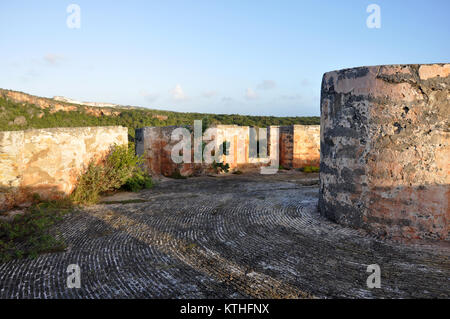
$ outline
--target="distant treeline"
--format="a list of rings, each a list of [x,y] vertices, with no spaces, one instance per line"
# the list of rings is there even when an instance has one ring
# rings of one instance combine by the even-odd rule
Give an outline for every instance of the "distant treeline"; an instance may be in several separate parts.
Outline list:
[[[194,120],[203,120],[207,125],[218,124],[232,124],[246,126],[266,127],[270,125],[291,125],[295,124],[312,125],[320,124],[320,117],[285,117],[263,116],[254,116],[231,114],[232,115],[222,114],[186,113],[167,111],[139,109],[120,109],[120,115],[109,115],[95,116],[80,110],[76,111],[60,111],[52,113],[46,109],[42,109],[32,104],[20,103],[16,103],[6,98],[0,96],[0,131],[22,130],[32,128],[71,127],[100,126],[108,126],[119,125],[128,127],[130,138],[134,139],[135,129],[147,126],[192,125]]]

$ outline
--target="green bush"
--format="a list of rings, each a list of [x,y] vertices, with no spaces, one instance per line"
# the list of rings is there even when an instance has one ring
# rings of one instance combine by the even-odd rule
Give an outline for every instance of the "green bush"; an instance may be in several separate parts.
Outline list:
[[[223,151],[223,153],[221,154],[228,156],[230,151],[231,143],[228,141],[224,141],[222,145]]]
[[[134,153],[134,144],[130,144],[130,146],[122,145],[114,145],[106,159],[103,166],[104,170],[105,178],[108,183],[107,188],[103,191],[118,189],[137,174],[143,174],[143,173],[139,165],[142,165],[142,157],[136,156]]]
[[[230,167],[228,163],[226,164],[222,163],[224,162],[217,163],[215,160],[212,164],[212,168],[214,169],[216,173],[223,172],[228,173]]]
[[[147,175],[143,173],[137,172],[131,177],[131,178],[127,180],[125,184],[123,185],[123,189],[134,192],[136,192],[143,189],[148,189],[153,187],[153,182],[150,176]]]
[[[307,173],[318,173],[320,170],[321,169],[317,166],[305,166],[305,167],[298,169],[301,171]]]
[[[0,220],[0,262],[4,262],[16,258],[30,257],[34,258],[40,253],[62,251],[67,247],[62,240],[55,237],[49,231],[50,227],[57,222],[61,220],[63,215],[73,209],[71,201],[66,199],[61,200],[42,202],[34,205],[26,212],[22,215],[16,215],[12,221],[6,221]]]
[[[98,202],[99,197],[101,192],[105,191],[105,179],[103,173],[103,167],[95,164],[92,161],[88,166],[85,172],[79,177],[76,189],[74,191],[71,196],[71,199],[76,203],[92,204]]]
[[[77,186],[74,192],[72,193],[71,198],[75,203],[90,204],[97,203],[101,194],[110,191],[116,190],[122,187],[129,190],[136,191],[153,186],[151,178],[144,173],[140,166],[142,163],[142,158],[134,154],[134,145],[130,143],[130,146],[122,145],[115,145],[111,148],[110,152],[102,163],[98,164],[91,162],[88,166],[86,170],[79,178]]]

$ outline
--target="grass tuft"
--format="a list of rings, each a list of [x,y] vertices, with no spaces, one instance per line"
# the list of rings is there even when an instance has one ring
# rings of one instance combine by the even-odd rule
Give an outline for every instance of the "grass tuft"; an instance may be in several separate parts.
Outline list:
[[[320,172],[320,168],[317,166],[306,166],[299,169],[299,171],[301,171],[305,173],[316,173]]]
[[[51,226],[60,221],[65,214],[73,210],[74,207],[71,201],[67,199],[61,200],[47,201],[36,204],[32,206],[22,215],[16,215],[12,221],[0,220],[0,262],[5,262],[15,258],[36,257],[41,253],[64,251],[66,247],[63,240],[56,238],[50,231]]]

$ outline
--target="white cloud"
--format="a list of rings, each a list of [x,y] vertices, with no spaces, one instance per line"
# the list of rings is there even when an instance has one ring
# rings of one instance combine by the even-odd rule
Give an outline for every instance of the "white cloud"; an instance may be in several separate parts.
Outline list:
[[[250,100],[254,99],[258,99],[256,98],[258,97],[256,93],[253,89],[249,88],[247,88],[245,96],[245,98]]]
[[[170,92],[173,98],[173,99],[181,101],[182,100],[186,100],[187,98],[180,84],[177,84],[175,88],[172,90]]]
[[[276,86],[276,82],[272,80],[264,80],[259,84],[257,85],[257,89],[263,90],[267,90],[274,89]]]

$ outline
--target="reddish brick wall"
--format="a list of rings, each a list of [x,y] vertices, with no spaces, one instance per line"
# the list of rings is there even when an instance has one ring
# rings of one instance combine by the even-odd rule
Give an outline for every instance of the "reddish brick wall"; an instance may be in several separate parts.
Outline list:
[[[194,159],[193,148],[191,148],[191,157],[192,163],[176,163],[171,160],[171,150],[179,141],[171,141],[171,135],[174,130],[180,127],[174,126],[167,126],[165,127],[146,127],[136,130],[136,154],[144,156],[144,167],[151,175],[159,175],[170,176],[175,173],[179,172],[181,175],[188,176],[203,172],[204,166],[200,164],[193,163]],[[192,132],[191,134],[191,145],[193,145]]]
[[[175,164],[171,158],[171,150],[179,141],[171,141],[171,133],[178,127],[174,126],[167,127],[148,127],[136,130],[136,148],[137,154],[144,155],[146,170],[153,175],[163,175],[168,176],[177,171],[184,175],[195,175],[213,172],[210,164],[190,163]],[[279,164],[286,168],[298,168],[308,165],[317,165],[319,156],[318,126],[306,127],[302,125],[294,126],[272,126],[268,129],[267,144],[267,149],[270,150],[270,130],[279,129],[279,152],[280,160]],[[229,144],[229,155],[223,154],[222,159],[223,163],[229,164],[230,169],[249,170],[268,165],[270,154],[266,158],[250,157],[250,128],[246,126],[226,125],[217,125],[217,129],[221,139]],[[191,144],[193,149],[193,136],[191,132]],[[192,162],[194,158],[192,149]]]
[[[294,133],[293,142],[293,168],[299,168],[307,166],[320,166],[320,125],[294,125],[293,129]]]
[[[218,134],[222,135],[223,141],[229,143],[230,147],[229,155],[222,155],[223,163],[228,163],[231,169],[235,168],[242,167],[242,165],[249,164],[249,126],[225,125],[217,125]]]
[[[294,131],[293,126],[279,126],[279,163],[282,167],[291,169],[293,166],[294,144]]]
[[[296,169],[308,166],[319,166],[320,162],[320,125],[294,125],[292,126],[271,126],[271,128],[279,128],[279,163],[283,168]]]

